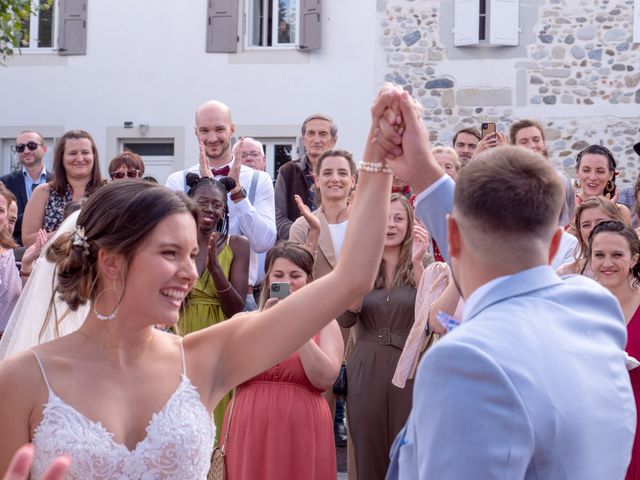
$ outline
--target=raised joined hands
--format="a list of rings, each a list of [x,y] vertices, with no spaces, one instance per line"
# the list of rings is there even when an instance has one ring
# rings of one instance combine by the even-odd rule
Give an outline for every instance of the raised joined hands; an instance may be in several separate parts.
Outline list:
[[[375,161],[385,161],[399,179],[407,183],[418,193],[441,177],[444,173],[431,154],[428,131],[422,121],[423,109],[407,92],[396,86],[386,83],[381,90],[371,110],[373,125],[378,125],[373,135]]]

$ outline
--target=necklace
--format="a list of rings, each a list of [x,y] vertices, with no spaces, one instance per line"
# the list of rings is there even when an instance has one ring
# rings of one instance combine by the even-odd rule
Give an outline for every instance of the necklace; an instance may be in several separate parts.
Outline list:
[[[150,334],[147,339],[143,341],[130,344],[126,345],[116,345],[104,344],[86,333],[80,330],[76,330],[76,332],[91,341],[103,347],[108,348],[125,348],[143,345],[150,343],[153,337],[153,330]]]

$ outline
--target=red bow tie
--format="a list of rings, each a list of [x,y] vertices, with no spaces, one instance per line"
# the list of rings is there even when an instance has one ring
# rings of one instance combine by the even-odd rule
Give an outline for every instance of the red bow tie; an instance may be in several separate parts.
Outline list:
[[[230,171],[230,167],[228,165],[218,169],[214,169],[212,168],[211,170],[214,176],[228,176],[228,175]]]

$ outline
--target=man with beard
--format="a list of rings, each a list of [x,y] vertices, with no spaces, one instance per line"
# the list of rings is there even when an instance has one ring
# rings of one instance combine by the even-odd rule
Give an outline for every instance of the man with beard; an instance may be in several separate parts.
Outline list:
[[[195,133],[200,146],[206,156],[207,162],[216,179],[231,176],[236,182],[236,186],[229,194],[229,234],[244,235],[249,240],[251,252],[247,306],[255,308],[255,301],[253,295],[253,288],[256,284],[258,265],[257,253],[265,252],[274,245],[276,238],[274,194],[272,180],[266,172],[259,172],[244,165],[234,167],[234,158],[231,147],[231,140],[235,131],[229,107],[220,101],[212,100],[203,104],[197,109],[195,117]],[[198,163],[185,170],[172,173],[167,180],[166,186],[177,191],[186,191],[185,177],[187,173],[199,173],[200,167]],[[246,189],[250,188],[255,178],[255,197],[253,203],[249,200]],[[254,178],[255,171],[258,175]]]

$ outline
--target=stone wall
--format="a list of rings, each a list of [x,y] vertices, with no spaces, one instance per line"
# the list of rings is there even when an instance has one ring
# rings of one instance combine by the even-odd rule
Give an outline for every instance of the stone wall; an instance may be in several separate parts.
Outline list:
[[[632,150],[633,143],[640,141],[640,44],[632,42],[633,0],[539,0],[537,7],[537,20],[534,26],[535,40],[526,47],[526,56],[509,60],[506,54],[508,47],[461,47],[467,49],[482,48],[484,58],[490,51],[491,59],[452,60],[447,58],[446,32],[440,32],[441,14],[452,15],[453,1],[378,0],[380,42],[386,57],[379,71],[386,81],[395,82],[412,93],[425,108],[425,117],[434,143],[450,144],[454,132],[461,126],[479,126],[480,122],[492,121],[505,133],[513,121],[522,118],[535,118],[544,124],[551,159],[557,167],[574,174],[575,155],[589,143],[602,143],[611,149],[618,160],[621,184],[633,183],[638,173],[639,158]],[[460,73],[460,62],[474,62],[478,69],[491,68],[498,81],[489,86],[471,86],[468,78]]]

